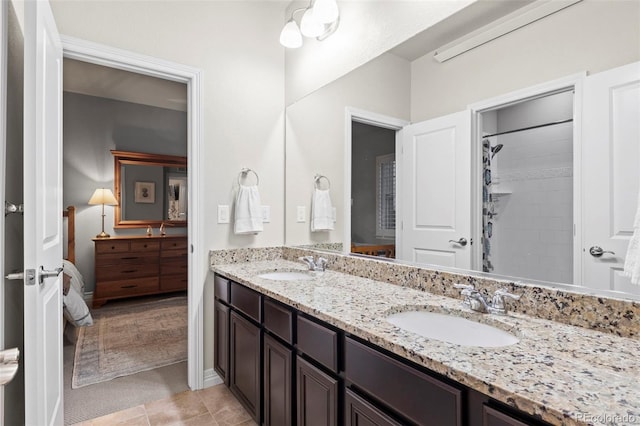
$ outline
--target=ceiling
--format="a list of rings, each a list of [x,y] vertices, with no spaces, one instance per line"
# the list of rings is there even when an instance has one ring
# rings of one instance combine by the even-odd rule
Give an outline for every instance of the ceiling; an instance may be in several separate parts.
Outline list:
[[[187,111],[187,89],[185,84],[122,70],[70,59],[64,59],[63,84],[64,91],[175,110]],[[412,61],[499,18],[533,2],[535,0],[479,0],[466,8],[420,33],[389,51],[407,60]]]

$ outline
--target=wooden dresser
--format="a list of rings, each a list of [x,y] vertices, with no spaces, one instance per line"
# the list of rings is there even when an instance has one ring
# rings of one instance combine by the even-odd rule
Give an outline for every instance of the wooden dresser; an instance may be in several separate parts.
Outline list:
[[[93,307],[98,308],[109,300],[142,295],[148,295],[175,291],[186,290],[188,279],[187,273],[188,267],[188,243],[186,235],[168,236],[140,236],[114,237],[102,239],[94,238],[95,248],[95,273],[96,285],[93,297]]]

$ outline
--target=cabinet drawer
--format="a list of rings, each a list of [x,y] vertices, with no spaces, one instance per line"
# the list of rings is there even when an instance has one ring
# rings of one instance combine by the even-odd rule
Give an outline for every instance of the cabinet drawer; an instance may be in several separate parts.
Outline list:
[[[256,321],[260,323],[260,294],[248,288],[236,283],[231,282],[230,297],[231,295],[231,305],[244,313]]]
[[[143,240],[137,241],[135,240],[130,242],[131,251],[140,252],[152,252],[157,253],[160,247],[160,243],[157,241],[149,241]]]
[[[107,253],[128,252],[129,250],[129,241],[110,241],[102,242],[96,241],[95,249],[97,253],[101,254],[102,253]]]
[[[320,363],[332,371],[337,373],[338,369],[338,333],[322,325],[305,318],[298,315],[297,320],[297,346],[299,350]]]
[[[95,257],[95,266],[98,267],[108,265],[137,264],[158,264],[158,258],[156,254],[152,253],[139,253],[124,252],[120,253],[106,253]]]
[[[462,391],[406,365],[354,340],[347,337],[345,347],[345,378],[373,397],[408,419],[417,424],[423,425],[427,424],[459,426],[462,424]]]
[[[165,291],[173,291],[186,290],[188,287],[188,278],[186,274],[180,274],[176,275],[164,275],[160,277],[160,290]]]
[[[180,238],[178,239],[169,239],[161,241],[161,250],[182,249],[187,249],[188,245],[188,242],[186,238]]]
[[[161,275],[170,274],[182,274],[186,276],[188,270],[188,266],[185,262],[175,263],[165,263],[163,262],[160,266]]]
[[[229,303],[230,299],[229,295],[230,291],[229,290],[230,284],[229,280],[221,276],[216,274],[214,277],[214,296],[225,303]]]
[[[401,426],[401,424],[392,419],[376,407],[357,395],[348,388],[345,393],[345,426]]]
[[[96,267],[96,281],[112,281],[143,277],[158,276],[158,267],[157,263],[151,263],[149,264],[116,264],[108,266],[104,266]]]
[[[506,414],[485,405],[483,405],[483,426],[527,426],[527,424],[520,421]]]
[[[115,282],[104,282],[98,283],[96,291],[98,298],[121,297],[150,293],[158,290],[158,277],[149,278],[129,280],[123,280]]]
[[[292,344],[293,326],[293,314],[291,310],[284,306],[270,300],[264,300],[263,313],[263,321],[265,328],[278,336],[290,344]]]

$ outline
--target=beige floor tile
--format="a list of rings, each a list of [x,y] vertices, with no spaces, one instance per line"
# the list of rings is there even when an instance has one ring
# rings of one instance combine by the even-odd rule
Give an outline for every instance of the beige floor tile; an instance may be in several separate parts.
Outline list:
[[[185,421],[204,414],[209,414],[206,407],[199,396],[194,392],[186,391],[165,399],[145,404],[149,421],[151,426],[180,424]]]
[[[181,424],[185,426],[218,426],[218,424],[209,413],[208,413],[190,419],[185,421]]]
[[[76,424],[75,426],[100,426],[123,425],[148,425],[145,407],[142,405],[131,408],[90,420]]]
[[[217,413],[225,409],[237,409],[242,407],[238,400],[233,395],[225,385],[218,385],[197,392],[199,397],[200,397],[210,413],[215,416]]]
[[[219,411],[213,415],[214,420],[221,426],[233,426],[243,424],[251,424],[249,422],[253,422],[251,417],[247,411],[242,407],[236,408],[226,408]]]

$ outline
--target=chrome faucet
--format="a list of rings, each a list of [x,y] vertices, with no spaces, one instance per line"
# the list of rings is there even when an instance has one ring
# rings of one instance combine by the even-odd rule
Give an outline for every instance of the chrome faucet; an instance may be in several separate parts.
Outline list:
[[[473,285],[459,284],[454,284],[455,289],[456,288],[462,289],[461,294],[464,297],[463,304],[474,311],[484,313],[490,313],[504,315],[508,312],[505,303],[505,298],[510,298],[514,300],[519,300],[521,296],[515,295],[508,292],[505,288],[497,290],[490,301],[487,300],[484,295],[477,290]]]
[[[299,261],[300,260],[306,263],[310,271],[323,272],[326,270],[327,263],[327,259],[320,257],[316,261],[313,256],[302,256],[304,257],[299,257]]]

